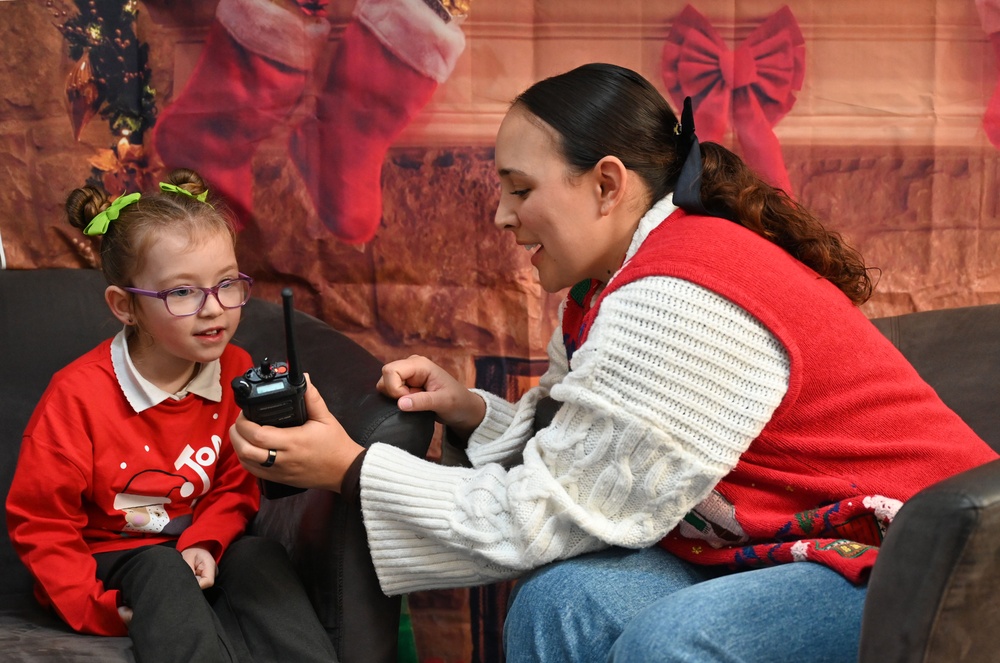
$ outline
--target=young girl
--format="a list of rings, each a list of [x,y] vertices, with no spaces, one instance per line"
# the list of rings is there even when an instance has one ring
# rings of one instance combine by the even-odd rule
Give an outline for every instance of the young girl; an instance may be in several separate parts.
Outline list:
[[[7,523],[14,547],[36,580],[36,597],[78,632],[112,636],[131,635],[138,662],[166,661],[336,660],[332,647],[279,543],[243,534],[260,503],[256,480],[242,468],[227,440],[227,430],[239,413],[228,384],[253,363],[246,352],[230,344],[253,281],[238,270],[234,234],[230,219],[208,202],[205,183],[191,170],[177,170],[153,193],[132,193],[113,200],[93,186],[72,191],[66,205],[70,223],[88,235],[101,235],[101,264],[108,282],[104,299],[124,329],[56,374],[42,397],[25,432],[7,506]]]
[[[248,470],[281,483],[327,487],[359,500],[381,589],[390,594],[520,577],[505,623],[506,656],[509,661],[807,661],[856,661],[866,582],[884,532],[899,505],[927,485],[998,457],[941,400],[857,307],[872,292],[864,262],[807,211],[756,177],[736,155],[716,144],[698,145],[689,116],[678,119],[657,89],[633,70],[593,63],[539,82],[518,96],[498,128],[495,156],[501,191],[494,224],[527,250],[545,291],[568,293],[548,348],[549,370],[516,404],[464,386],[426,358],[412,357],[385,365],[380,386],[407,411],[431,410],[453,432],[467,436],[470,467],[441,467],[381,443],[362,450],[331,417],[314,388],[305,393],[311,420],[300,428],[272,429],[238,418],[230,437]],[[542,396],[560,404],[551,424],[536,431],[532,423]],[[271,453],[278,463],[260,467]]]

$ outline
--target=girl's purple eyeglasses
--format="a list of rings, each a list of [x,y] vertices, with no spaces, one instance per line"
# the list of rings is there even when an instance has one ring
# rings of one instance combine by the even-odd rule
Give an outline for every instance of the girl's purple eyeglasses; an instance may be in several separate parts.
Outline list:
[[[213,287],[181,286],[159,291],[153,291],[124,286],[125,291],[135,294],[161,299],[170,314],[176,317],[185,317],[197,314],[202,310],[210,293],[224,309],[241,308],[249,299],[253,278],[240,272],[238,278],[225,280]]]

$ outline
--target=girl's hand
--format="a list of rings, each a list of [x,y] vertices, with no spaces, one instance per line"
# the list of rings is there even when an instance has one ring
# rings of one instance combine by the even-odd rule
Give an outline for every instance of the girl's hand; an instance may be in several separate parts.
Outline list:
[[[213,586],[217,572],[217,564],[213,556],[206,549],[195,547],[191,547],[181,552],[182,557],[194,573],[198,581],[199,587],[203,590]]]
[[[129,626],[133,616],[133,611],[130,607],[124,606],[118,606],[118,612],[122,620],[126,627]]]
[[[440,367],[426,358],[418,355],[412,355],[406,359],[394,361],[383,366],[382,375],[377,384],[377,388],[389,397],[396,398],[398,407],[405,411],[434,411],[438,420],[460,435],[467,436],[479,426],[485,416],[486,406],[483,399],[468,389]]]
[[[364,448],[352,439],[328,409],[320,394],[307,378],[308,384],[305,394],[305,402],[308,421],[301,426],[286,428],[262,426],[250,421],[241,413],[230,430],[230,439],[243,467],[257,477],[297,487],[318,488],[339,492],[346,472]],[[268,460],[270,449],[275,452],[274,463],[269,468],[261,465]]]

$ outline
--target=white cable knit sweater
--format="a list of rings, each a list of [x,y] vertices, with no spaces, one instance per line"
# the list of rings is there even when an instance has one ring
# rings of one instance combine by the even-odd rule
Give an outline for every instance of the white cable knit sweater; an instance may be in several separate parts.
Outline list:
[[[623,286],[604,300],[586,341],[574,354],[570,372],[559,328],[548,345],[549,367],[539,384],[514,405],[482,391],[487,407],[485,419],[469,440],[468,455],[474,468],[440,466],[385,444],[372,444],[361,469],[361,503],[372,555],[382,589],[388,594],[486,583],[514,577],[543,564],[613,545],[637,548],[655,544],[730,471],[776,410],[789,385],[788,357],[778,340],[747,312],[705,288],[677,278],[651,277]],[[649,232],[675,209],[668,196],[642,218],[626,258],[632,257]],[[533,435],[534,404],[546,394],[563,403],[550,426]],[[507,470],[500,464],[523,452],[523,463]]]

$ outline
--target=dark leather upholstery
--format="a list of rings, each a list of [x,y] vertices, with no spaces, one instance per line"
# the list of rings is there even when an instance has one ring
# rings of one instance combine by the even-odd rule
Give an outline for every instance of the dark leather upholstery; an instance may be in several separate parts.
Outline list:
[[[343,662],[395,662],[400,600],[381,593],[370,559],[360,511],[329,492],[313,490],[280,500],[265,501],[253,527],[256,532],[281,541],[288,549],[321,618]],[[5,365],[0,382],[0,501],[5,502],[25,425],[52,373],[120,329],[103,302],[104,280],[98,271],[46,269],[21,271],[0,271],[0,347]],[[382,364],[357,344],[315,318],[297,312],[295,331],[299,360],[345,428],[364,447],[376,441],[391,443],[423,457],[433,434],[433,415],[401,413],[392,401],[374,391]],[[32,580],[12,550],[4,524],[0,536],[0,659],[15,661],[133,661],[129,639],[84,636],[73,633],[52,615],[38,607],[31,594]],[[286,358],[281,306],[255,299],[247,305],[235,342],[249,351],[256,363],[266,356],[276,359]]]
[[[871,576],[862,629],[860,663],[992,663],[1000,659],[1000,614],[995,607],[1000,585],[1000,461],[994,461],[927,488],[906,503],[891,526]],[[979,306],[908,314],[873,321],[945,400],[994,450],[1000,450],[1000,305]]]

